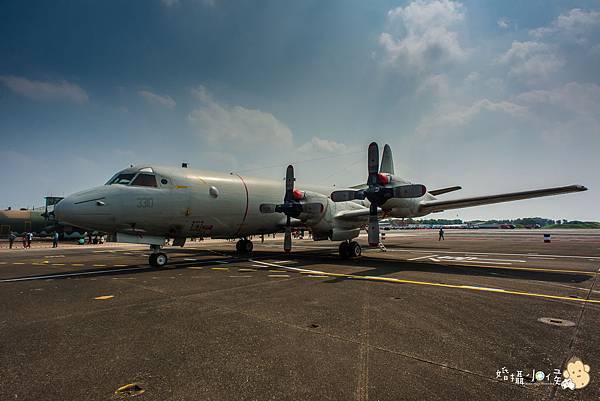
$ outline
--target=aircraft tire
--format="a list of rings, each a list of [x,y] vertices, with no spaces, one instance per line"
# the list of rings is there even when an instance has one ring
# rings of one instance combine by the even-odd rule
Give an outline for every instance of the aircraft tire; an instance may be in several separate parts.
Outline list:
[[[251,253],[253,249],[253,245],[252,241],[245,239],[240,239],[236,244],[236,249],[239,254],[247,254]]]
[[[349,243],[345,241],[339,244],[339,253],[340,257],[344,258],[348,258],[350,255],[349,247]]]
[[[168,258],[166,254],[161,252],[159,253],[157,253],[155,257],[155,266],[160,267],[164,267],[168,262]]]
[[[362,252],[362,251],[361,247],[359,243],[355,241],[351,241],[348,245],[347,250],[348,248],[348,253],[350,257],[360,257]]]

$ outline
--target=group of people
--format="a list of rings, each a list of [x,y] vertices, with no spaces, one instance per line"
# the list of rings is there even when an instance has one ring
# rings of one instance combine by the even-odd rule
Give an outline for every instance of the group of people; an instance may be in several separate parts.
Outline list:
[[[22,245],[24,249],[30,248],[34,237],[32,232],[27,232],[22,235]],[[52,236],[52,243],[53,243],[52,247],[57,249],[59,240],[59,232],[54,232]],[[17,239],[17,235],[12,231],[9,236],[9,248],[12,249],[15,241]]]

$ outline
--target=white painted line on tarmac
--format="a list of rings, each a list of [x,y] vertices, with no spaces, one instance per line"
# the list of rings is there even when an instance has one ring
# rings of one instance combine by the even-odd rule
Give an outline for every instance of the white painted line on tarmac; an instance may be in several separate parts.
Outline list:
[[[490,261],[483,259],[479,259],[477,260],[456,260],[456,262],[465,263],[474,263],[481,264],[481,263],[485,264],[504,265],[512,265],[512,263],[510,262],[500,262]]]
[[[486,255],[513,256],[527,257],[529,254],[517,253],[506,253],[484,252],[470,252],[448,251],[443,251],[443,253],[452,254]],[[600,260],[600,255],[599,257],[591,256],[569,255],[545,254],[536,254],[535,256],[549,257],[562,258],[574,258],[581,259]],[[440,249],[422,250],[407,249],[395,248],[388,248],[387,251],[390,252],[404,252],[421,253],[425,253],[440,252]],[[372,251],[378,251],[376,248]],[[365,250],[368,252],[371,250]]]
[[[430,258],[434,258],[438,255],[425,255],[427,256],[418,257],[407,259],[409,261],[414,261],[424,259]]]

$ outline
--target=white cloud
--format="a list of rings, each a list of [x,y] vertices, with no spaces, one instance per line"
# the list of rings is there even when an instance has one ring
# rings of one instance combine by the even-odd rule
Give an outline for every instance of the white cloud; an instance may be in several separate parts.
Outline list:
[[[298,148],[299,151],[305,153],[326,153],[335,154],[344,153],[347,151],[347,147],[345,144],[317,137],[313,137],[310,141],[305,143]]]
[[[497,26],[503,29],[507,29],[511,27],[512,23],[508,18],[504,17],[497,19]]]
[[[201,101],[201,105],[188,114],[188,121],[197,129],[197,133],[204,139],[214,144],[219,143],[240,149],[254,148],[266,145],[274,147],[291,147],[293,136],[292,131],[283,123],[269,113],[254,109],[250,109],[239,106],[230,106],[216,102],[205,87],[201,86],[192,90],[192,95]]]
[[[488,99],[481,99],[468,106],[455,107],[451,108],[447,105],[441,107],[432,115],[426,116],[416,128],[417,135],[426,135],[458,127],[463,127],[469,124],[478,116],[484,112],[488,112],[502,114],[517,118],[526,116],[528,112],[527,108],[512,102],[506,101],[493,102]]]
[[[64,80],[56,83],[50,82],[30,80],[26,78],[9,75],[2,75],[0,78],[0,83],[2,83],[15,93],[28,98],[36,100],[65,100],[77,103],[85,103],[89,99],[87,93],[79,86]]]
[[[560,56],[552,46],[545,43],[530,41],[522,42],[514,41],[508,51],[499,57],[497,61],[502,64],[509,66],[510,75],[522,80],[537,80],[546,78],[558,70],[565,64],[565,60]]]
[[[600,113],[600,85],[588,83],[586,84],[571,82],[559,87],[545,90],[534,90],[519,94],[515,97],[515,101],[522,103],[532,110],[532,122],[536,130],[545,139],[554,144],[569,145],[576,143],[580,146],[586,146],[588,150],[595,149],[600,145]]]
[[[576,42],[582,44],[588,41],[587,35],[595,28],[600,28],[600,11],[587,11],[575,8],[570,10],[567,14],[562,14],[548,26],[535,29],[529,33],[536,38],[541,38],[553,35],[559,35]]]
[[[435,0],[431,1],[417,0],[404,7],[398,7],[389,11],[390,30],[403,32],[396,38],[391,32],[385,32],[380,35],[379,42],[383,48],[388,62],[403,65],[408,65],[420,72],[429,70],[433,67],[442,66],[459,62],[465,59],[467,52],[459,42],[457,33],[450,28],[464,19],[464,8],[461,3],[445,0]]]
[[[176,106],[176,102],[169,96],[162,96],[146,90],[139,90],[137,94],[144,99],[149,103],[167,108],[172,109]]]
[[[542,105],[550,105],[571,110],[581,115],[586,114],[600,119],[600,86],[595,84],[583,84],[575,82],[570,82],[561,87],[547,90],[535,90],[522,93],[516,96],[517,100],[523,103]]]
[[[418,95],[430,93],[439,96],[444,96],[449,93],[448,77],[443,74],[435,74],[427,77],[423,82],[417,89],[417,93]]]

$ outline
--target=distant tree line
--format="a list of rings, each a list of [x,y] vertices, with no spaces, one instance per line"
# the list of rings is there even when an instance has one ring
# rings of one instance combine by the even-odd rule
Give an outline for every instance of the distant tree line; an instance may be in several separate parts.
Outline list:
[[[510,224],[518,227],[535,226],[543,227],[550,226],[573,225],[571,226],[582,225],[595,225],[595,222],[585,222],[576,220],[570,221],[563,219],[556,220],[539,217],[525,217],[527,218],[507,219],[477,220],[469,221],[464,221],[461,219],[420,219],[422,220],[409,219],[405,220],[405,224],[443,225],[474,224],[472,225],[483,224]]]

